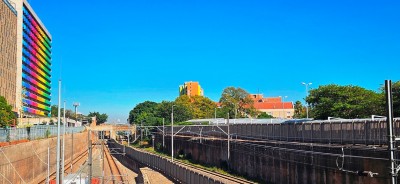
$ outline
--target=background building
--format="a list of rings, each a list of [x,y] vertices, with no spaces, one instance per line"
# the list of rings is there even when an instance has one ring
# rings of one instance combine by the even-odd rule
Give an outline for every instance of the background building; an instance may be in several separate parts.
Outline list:
[[[13,107],[13,111],[17,112],[16,95],[16,89],[17,67],[17,63],[16,59],[17,51],[17,12],[8,0],[0,0],[0,96],[4,96],[9,104]]]
[[[21,116],[50,116],[51,96],[51,36],[44,25],[40,20],[26,0],[11,0],[15,6],[18,13],[17,28],[17,67],[16,90],[16,103],[17,109]]]
[[[251,98],[252,98],[254,102],[254,106],[258,111],[265,112],[270,115],[277,118],[292,119],[294,114],[294,107],[292,102],[284,102],[281,97],[270,97],[264,98],[262,94],[251,94]]]
[[[181,97],[181,95],[196,96],[204,96],[204,92],[202,88],[201,87],[198,82],[194,82],[190,81],[191,82],[186,82],[182,85],[179,86],[179,93]]]

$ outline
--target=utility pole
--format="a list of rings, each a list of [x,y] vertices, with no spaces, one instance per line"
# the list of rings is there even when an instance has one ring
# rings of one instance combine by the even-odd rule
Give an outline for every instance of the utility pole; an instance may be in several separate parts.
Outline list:
[[[165,126],[164,117],[163,120],[163,133],[162,131],[163,135],[163,150],[164,152],[165,144]]]
[[[61,164],[62,162],[61,177],[61,182],[65,181],[64,180],[64,173],[65,169],[64,171],[65,163],[65,132],[66,120],[65,116],[66,108],[65,103],[66,103],[64,100],[63,120],[63,132],[62,149],[62,160]]]
[[[73,153],[74,143],[73,145],[74,141],[73,142],[74,138],[73,137],[74,133],[72,129],[71,130],[71,143],[72,141],[71,146],[71,161],[70,165],[71,173],[73,173],[73,155],[74,151]]]
[[[48,145],[48,148],[47,157],[48,155],[47,160],[47,182],[45,183],[49,184],[50,180],[49,181],[50,173],[50,148]]]
[[[88,152],[89,150],[88,158],[89,156],[88,160],[89,174],[88,178],[89,180],[89,184],[91,184],[92,174],[92,147],[91,134],[91,130],[89,130],[88,133]]]
[[[388,138],[388,144],[389,142],[388,148],[390,160],[390,165],[391,183],[393,184],[397,184],[397,174],[396,167],[397,167],[395,155],[396,147],[395,137],[393,127],[393,109],[392,88],[392,84],[391,80],[385,80],[386,104],[387,102],[387,132],[389,133]]]
[[[75,127],[77,124],[77,107],[81,105],[80,104],[79,102],[74,102],[73,105],[75,108]]]
[[[306,93],[306,98],[308,95],[308,86],[313,84],[311,82],[309,83],[302,82],[302,85],[305,85]],[[307,120],[309,117],[309,111],[308,104],[306,101],[306,108]]]
[[[228,134],[227,137],[227,143],[228,151],[227,156],[228,168],[229,170],[230,160],[230,132],[229,117],[229,112],[226,114],[228,114],[227,125],[228,132],[226,133]]]
[[[102,184],[104,184],[104,178],[105,174],[104,165],[105,160],[103,159],[105,159],[104,146],[104,131],[102,131],[101,142],[101,146],[102,152],[101,150],[102,165]]]
[[[174,141],[173,140],[174,136],[173,125],[174,119],[173,117],[174,113],[173,109],[175,105],[172,106],[171,121],[171,158],[173,163],[174,159],[174,143],[173,145]]]
[[[88,161],[89,169],[89,183],[92,183],[92,140],[90,140],[89,143],[89,163]]]
[[[142,146],[142,142],[143,132],[143,120],[141,121],[140,134],[141,132],[140,136],[141,140],[140,141],[140,148]]]
[[[59,184],[62,182],[60,176],[60,130],[61,116],[60,118],[61,111],[60,106],[61,108],[61,80],[59,80],[58,83],[59,87],[58,92],[58,115],[57,132],[57,145],[56,164],[56,183]]]

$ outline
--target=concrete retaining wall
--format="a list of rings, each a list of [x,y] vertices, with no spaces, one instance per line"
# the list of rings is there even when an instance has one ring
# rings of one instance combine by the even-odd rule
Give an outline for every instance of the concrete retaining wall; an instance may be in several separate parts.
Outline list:
[[[50,147],[50,173],[55,172],[56,168],[56,156],[57,138],[52,138],[32,141],[15,145],[0,148],[0,184],[10,183],[38,183],[47,177],[47,169],[48,147]],[[83,151],[87,150],[87,132],[73,134],[74,156],[75,157],[79,156]],[[72,142],[72,137],[69,133],[65,138],[65,158],[66,162],[69,162],[71,158]]]
[[[305,144],[301,144],[277,142],[264,143],[260,145],[252,145],[231,143],[230,162],[227,162],[227,145],[226,141],[216,139],[214,140],[202,140],[201,144],[199,140],[190,140],[187,138],[182,138],[174,137],[174,149],[175,155],[180,155],[191,158],[195,162],[225,168],[229,167],[232,172],[264,183],[332,183],[379,184],[386,183],[390,183],[388,171],[389,162],[386,159],[388,155],[384,148],[361,149],[360,147],[348,145],[344,148],[345,158],[342,166],[342,157],[338,156],[342,154],[342,146],[337,146]],[[171,150],[171,142],[170,137],[165,137],[165,150]],[[379,174],[372,178],[365,175],[364,171],[371,171]],[[156,145],[162,145],[162,136],[157,135],[156,138]],[[379,159],[362,158],[360,157],[375,157]],[[317,153],[327,153],[326,155]],[[352,155],[357,157],[350,157]]]

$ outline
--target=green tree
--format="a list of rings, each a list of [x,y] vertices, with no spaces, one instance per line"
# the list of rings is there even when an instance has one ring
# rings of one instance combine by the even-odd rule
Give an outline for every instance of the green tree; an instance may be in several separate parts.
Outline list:
[[[108,115],[104,113],[102,114],[101,114],[98,112],[89,112],[88,117],[96,117],[96,125],[102,124],[106,122],[108,118]]]
[[[58,115],[58,106],[56,105],[52,105],[51,108],[51,117],[57,117]]]
[[[293,118],[306,118],[306,107],[302,105],[303,104],[299,101],[296,101],[294,105],[294,113]]]
[[[273,116],[268,114],[265,112],[261,112],[257,117],[257,119],[266,119],[275,118]]]
[[[188,115],[192,118],[195,119],[212,118],[214,113],[214,109],[216,108],[216,103],[209,99],[209,98],[201,96],[194,96],[190,97],[186,95],[182,95],[175,100],[175,104],[183,107],[189,111]]]
[[[145,102],[137,104],[129,113],[129,123],[132,124],[139,124],[142,122],[140,121],[144,121],[148,124],[157,124],[158,121],[155,116],[156,109],[158,105],[156,102],[149,101],[145,101]],[[153,123],[152,123],[155,119],[157,121]]]
[[[14,122],[14,120],[16,124],[15,116],[14,112],[12,110],[12,106],[7,103],[6,99],[2,96],[0,96],[0,127],[4,127],[12,125]]]
[[[326,119],[330,116],[332,117],[349,118],[347,119],[356,118],[364,118],[369,117],[373,114],[383,114],[383,104],[381,99],[381,94],[356,86],[348,85],[350,86],[342,86],[331,84],[333,85],[329,85],[321,86],[319,88],[311,90],[309,96],[305,99],[310,105],[310,113],[314,115],[314,119]]]
[[[251,116],[255,116],[257,113],[253,105],[254,103],[250,96],[248,92],[241,88],[229,87],[228,87],[223,90],[219,103],[220,102],[222,107],[225,111],[229,112],[230,118],[234,118],[235,116],[235,108],[237,111],[237,117],[241,117],[250,115]]]
[[[393,111],[394,117],[400,117],[400,81],[396,81],[398,82],[392,82],[392,93],[393,107]],[[383,107],[385,110],[384,114],[381,114],[386,116],[386,105],[385,90],[385,86],[383,86],[379,89],[381,89],[382,97],[382,99],[384,107]]]
[[[165,122],[170,124],[171,120],[172,107],[174,104],[174,122],[181,122],[186,121],[192,119],[192,115],[191,111],[189,107],[180,103],[179,104],[174,102],[168,101],[163,101],[157,106],[156,113],[156,117],[163,118],[165,118]]]
[[[394,117],[400,117],[400,81],[399,81],[392,83],[392,87],[393,103],[393,109]]]

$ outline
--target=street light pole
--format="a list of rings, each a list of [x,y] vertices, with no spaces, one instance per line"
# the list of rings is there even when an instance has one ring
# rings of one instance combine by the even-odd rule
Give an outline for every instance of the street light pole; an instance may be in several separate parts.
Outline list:
[[[285,99],[289,96],[281,96],[282,102],[283,107],[282,105],[283,114],[282,118],[285,119],[286,115],[285,117],[285,112],[284,99]]]
[[[174,146],[173,142],[174,143],[173,139],[174,135],[173,129],[174,117],[173,119],[174,111],[173,112],[174,108],[175,105],[172,105],[171,121],[171,158],[173,163],[174,159]]]
[[[74,102],[73,105],[75,108],[75,127],[77,123],[77,107],[80,106],[80,103],[76,102]]]
[[[308,95],[308,86],[313,84],[311,82],[309,83],[302,82],[302,85],[305,85],[306,93],[306,98]],[[309,116],[308,104],[306,100],[307,105],[306,103],[306,110],[307,118],[308,120]]]
[[[62,139],[63,137],[62,142],[62,158],[61,165],[62,163],[61,176],[61,180],[63,183],[64,179],[64,175],[65,159],[65,134],[66,136],[65,132],[66,120],[65,116],[66,108],[66,103],[64,100],[63,120],[63,128],[62,135],[63,133]]]
[[[58,184],[62,182],[60,176],[60,141],[60,128],[61,116],[60,118],[61,110],[61,80],[59,80],[58,85],[59,85],[58,94],[58,112],[57,135],[57,146],[56,157],[57,155],[56,162],[56,183]]]

